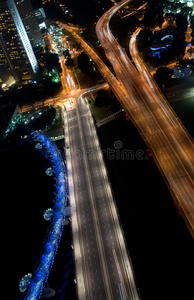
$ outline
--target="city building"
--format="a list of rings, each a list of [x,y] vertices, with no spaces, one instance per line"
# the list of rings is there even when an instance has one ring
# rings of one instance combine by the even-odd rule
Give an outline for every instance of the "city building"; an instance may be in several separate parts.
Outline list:
[[[180,0],[180,3],[185,3],[188,5],[186,6],[192,7],[193,4],[194,6],[194,0]]]
[[[38,64],[28,37],[14,0],[1,1],[0,2],[0,86],[6,82],[8,82],[11,77],[15,79],[10,81],[13,83],[13,81],[18,82],[22,80],[28,80],[34,78],[36,73],[38,72]]]
[[[169,2],[174,3],[172,4],[176,4],[172,6],[172,10],[168,11],[170,10],[165,11],[168,13],[172,12],[173,13],[180,13],[181,11],[181,4],[179,7],[179,3],[185,5],[186,5],[191,8],[194,8],[194,0],[179,0],[177,3],[177,0],[169,0]]]
[[[41,8],[43,7],[39,8],[35,10],[34,9],[35,16],[38,22],[39,27],[40,29],[45,28],[46,30],[47,26],[46,21],[46,16],[43,8]]]
[[[33,9],[32,5],[30,0],[15,0],[16,5],[21,18],[28,36],[28,37],[33,48],[41,46],[43,43],[44,45],[44,40],[36,18]]]

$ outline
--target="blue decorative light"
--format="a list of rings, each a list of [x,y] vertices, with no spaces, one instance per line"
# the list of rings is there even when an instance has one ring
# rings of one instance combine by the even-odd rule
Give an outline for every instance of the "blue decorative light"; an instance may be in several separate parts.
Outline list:
[[[50,167],[46,169],[46,173],[48,176],[52,176],[53,175],[53,171],[51,167]]]
[[[47,216],[52,213],[52,222],[49,228],[50,230],[45,240],[45,245],[37,267],[34,272],[32,279],[30,276],[30,281],[25,280],[25,275],[20,281],[19,286],[24,287],[19,290],[23,292],[27,289],[25,297],[22,299],[27,300],[36,300],[40,298],[44,287],[48,278],[51,269],[53,264],[60,240],[64,223],[65,215],[65,205],[67,204],[68,196],[67,174],[63,159],[58,149],[54,143],[45,135],[41,133],[37,132],[32,132],[31,134],[33,138],[41,144],[43,148],[38,147],[41,151],[50,161],[52,168],[53,173],[55,177],[56,183],[56,187],[54,203],[53,209],[46,210]]]
[[[19,282],[19,286],[20,292],[22,292],[26,291],[26,290],[30,284],[32,276],[32,275],[33,274],[29,273],[27,274],[21,278]]]
[[[35,146],[36,149],[42,149],[42,144],[40,143],[36,143]]]
[[[48,221],[52,218],[53,214],[53,210],[50,208],[49,208],[43,212],[43,216],[46,221]]]

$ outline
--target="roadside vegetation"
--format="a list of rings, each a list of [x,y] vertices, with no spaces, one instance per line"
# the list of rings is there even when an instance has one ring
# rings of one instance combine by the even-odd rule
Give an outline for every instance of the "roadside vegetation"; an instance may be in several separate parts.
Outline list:
[[[122,109],[121,105],[120,104],[114,95],[111,90],[102,90],[97,92],[97,97],[96,95],[95,101],[93,101],[90,99],[88,99],[92,112],[93,115],[96,121],[97,122],[113,114]]]
[[[47,53],[38,56],[37,58],[39,63],[40,73],[37,79],[28,84],[24,84],[18,88],[16,84],[7,91],[3,92],[0,101],[1,104],[13,104],[17,103],[20,106],[33,104],[38,101],[43,101],[47,99],[55,96],[62,91],[62,87],[59,76],[61,70],[57,54]]]

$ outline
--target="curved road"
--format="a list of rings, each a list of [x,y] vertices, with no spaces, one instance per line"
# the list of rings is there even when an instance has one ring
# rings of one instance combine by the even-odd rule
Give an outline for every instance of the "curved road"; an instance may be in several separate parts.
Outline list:
[[[112,17],[118,10],[129,2],[129,0],[124,0],[107,11],[98,22],[96,28],[96,32],[108,58],[113,66],[118,79],[122,86],[123,92],[126,93],[126,97],[122,99],[126,110],[145,141],[151,150],[158,167],[164,178],[173,197],[177,204],[193,237],[194,235],[194,195],[193,176],[194,172],[193,163],[193,156],[194,150],[192,140],[181,124],[179,120],[167,103],[151,85],[142,77],[129,59],[125,52],[115,39],[110,30],[109,23]],[[134,53],[136,52],[134,48]]]

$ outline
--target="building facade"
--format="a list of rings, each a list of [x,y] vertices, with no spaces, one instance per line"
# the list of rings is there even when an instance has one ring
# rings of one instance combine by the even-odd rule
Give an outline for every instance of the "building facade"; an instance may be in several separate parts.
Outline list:
[[[16,82],[21,81],[27,74],[29,79],[34,77],[38,70],[38,64],[35,56],[30,42],[22,21],[15,4],[14,0],[8,0],[6,1],[0,1],[0,81],[4,82],[9,79],[9,77],[13,76]]]
[[[39,8],[35,10],[34,9],[35,16],[36,18],[40,29],[44,28],[46,29],[47,27],[46,16],[43,8],[41,8],[43,7]]]
[[[194,6],[194,0],[180,0],[180,3],[186,3],[190,8],[193,4]]]
[[[15,0],[16,5],[20,16],[24,25],[26,31],[31,44],[33,48],[40,46],[45,43],[40,29],[36,18],[33,9],[32,5],[30,0]]]

